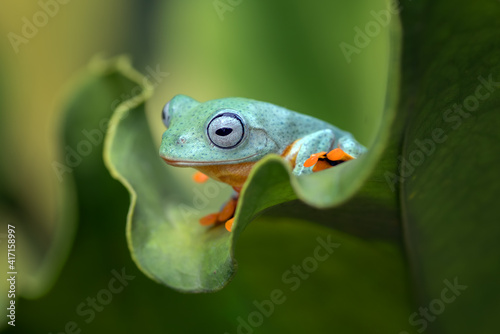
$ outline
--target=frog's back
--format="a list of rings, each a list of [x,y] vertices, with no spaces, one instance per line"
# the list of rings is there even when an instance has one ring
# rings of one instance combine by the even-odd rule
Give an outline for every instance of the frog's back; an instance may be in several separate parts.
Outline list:
[[[253,124],[262,124],[261,129],[267,132],[268,136],[273,139],[279,148],[280,152],[287,148],[293,142],[306,136],[319,131],[329,129],[334,133],[336,139],[347,137],[352,137],[349,133],[338,128],[333,125],[319,119],[290,110],[283,107],[277,106],[270,103],[255,101],[255,106],[256,110],[253,113],[256,119]]]

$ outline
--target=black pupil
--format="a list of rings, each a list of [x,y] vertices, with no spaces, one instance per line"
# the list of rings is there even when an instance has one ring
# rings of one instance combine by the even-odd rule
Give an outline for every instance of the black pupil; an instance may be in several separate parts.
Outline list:
[[[216,134],[220,136],[226,136],[230,134],[233,130],[232,128],[221,128],[217,130],[216,129]]]

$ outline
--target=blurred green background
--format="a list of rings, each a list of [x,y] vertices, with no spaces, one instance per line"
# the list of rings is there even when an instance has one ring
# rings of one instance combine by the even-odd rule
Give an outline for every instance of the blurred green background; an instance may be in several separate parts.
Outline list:
[[[144,74],[161,73],[149,77],[156,89],[146,111],[157,143],[163,130],[159,114],[164,103],[177,94],[187,94],[201,101],[229,96],[242,96],[270,102],[324,119],[353,133],[363,144],[370,146],[376,138],[383,110],[388,67],[388,32],[384,29],[348,61],[338,46],[343,42],[354,44],[355,29],[374,19],[370,12],[386,8],[386,1],[371,1],[306,3],[302,1],[212,1],[70,1],[65,4],[48,0],[53,15],[22,43],[13,47],[8,33],[23,34],[24,20],[32,21],[42,7],[38,2],[23,1],[5,3],[0,15],[0,29],[4,37],[0,51],[1,86],[0,145],[2,152],[0,184],[1,251],[5,252],[6,224],[15,224],[17,231],[18,294],[15,329],[1,322],[6,333],[102,333],[111,331],[121,333],[237,333],[241,318],[247,321],[259,302],[270,298],[272,290],[285,290],[286,301],[253,330],[257,333],[396,333],[411,329],[407,319],[412,310],[406,270],[400,245],[374,240],[363,241],[304,221],[265,216],[258,219],[245,231],[236,248],[239,270],[233,281],[223,290],[214,294],[190,295],[180,294],[145,277],[131,260],[125,238],[125,223],[129,199],[126,191],[117,181],[112,180],[102,164],[100,146],[59,183],[53,165],[65,152],[60,136],[61,114],[72,91],[83,80],[81,72],[97,54],[105,59],[120,54],[129,54],[135,68]],[[292,292],[282,279],[283,273],[310,256],[317,245],[317,238],[330,236],[343,245]],[[103,295],[116,271],[135,277],[105,305],[98,306],[90,312],[92,299]],[[222,3],[232,9],[219,14],[213,3]],[[117,91],[116,100],[123,101],[128,97]],[[130,87],[123,87],[124,94],[131,93]]]

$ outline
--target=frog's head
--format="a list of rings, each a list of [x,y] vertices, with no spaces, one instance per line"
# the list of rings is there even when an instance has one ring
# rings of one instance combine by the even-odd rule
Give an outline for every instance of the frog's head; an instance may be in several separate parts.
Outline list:
[[[234,164],[258,160],[267,153],[276,152],[277,145],[266,132],[266,119],[270,116],[266,112],[265,103],[243,98],[227,98],[201,103],[184,95],[177,95],[165,105],[162,115],[163,122],[167,128],[163,135],[160,150],[160,156],[170,165],[191,167],[228,164]]]

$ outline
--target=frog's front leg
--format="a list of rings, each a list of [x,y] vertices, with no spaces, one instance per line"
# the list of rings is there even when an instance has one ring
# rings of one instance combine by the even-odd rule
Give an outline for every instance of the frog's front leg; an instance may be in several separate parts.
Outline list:
[[[288,154],[288,160],[295,160],[295,165],[292,172],[296,175],[309,174],[313,172],[313,167],[305,167],[304,164],[313,154],[320,153],[325,153],[331,149],[335,139],[335,135],[333,131],[329,129],[325,129],[310,134],[294,142]]]
[[[329,168],[341,163],[358,157],[367,150],[355,140],[351,135],[347,133],[338,138],[335,138],[335,133],[329,129],[319,131],[315,132],[295,142],[290,152],[296,153],[293,173],[297,175],[307,174]]]
[[[338,148],[339,148],[344,152],[349,155],[353,158],[358,158],[358,157],[366,152],[366,148],[360,144],[355,140],[351,134],[345,134],[345,135],[339,138],[338,141]]]

